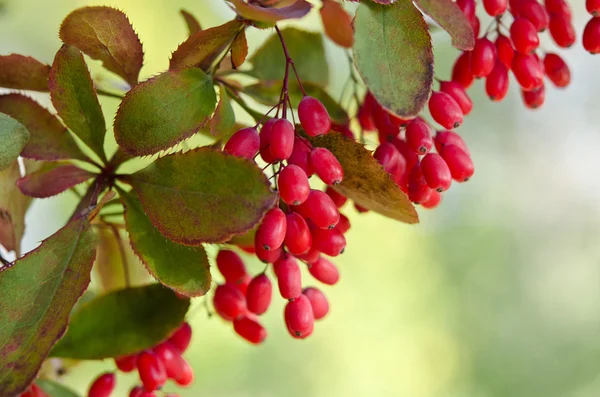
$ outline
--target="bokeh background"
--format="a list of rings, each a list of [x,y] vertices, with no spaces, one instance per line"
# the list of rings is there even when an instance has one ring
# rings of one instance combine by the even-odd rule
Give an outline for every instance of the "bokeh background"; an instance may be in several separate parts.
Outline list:
[[[270,335],[264,345],[254,348],[235,335],[230,325],[215,317],[209,319],[199,298],[188,316],[194,328],[193,344],[186,355],[197,373],[194,387],[177,391],[183,396],[240,397],[330,397],[334,396],[467,397],[593,397],[600,395],[600,71],[600,58],[587,55],[579,44],[565,53],[573,72],[573,84],[563,92],[549,87],[547,104],[537,112],[526,111],[513,84],[509,97],[501,104],[490,103],[480,81],[470,91],[477,107],[459,130],[471,147],[477,171],[471,182],[452,188],[437,211],[421,212],[421,224],[409,227],[374,214],[358,214],[348,204],[346,210],[352,222],[346,252],[337,260],[343,277],[337,286],[325,289],[333,309],[326,320],[318,323],[313,336],[304,342],[291,339],[282,322],[282,303],[278,299],[264,319]],[[177,10],[184,8],[196,15],[205,28],[223,23],[234,15],[221,0],[0,0],[0,54],[18,52],[50,63],[60,44],[57,33],[61,21],[72,9],[87,5],[112,5],[125,10],[142,40],[146,54],[143,78],[167,69],[169,55],[186,36],[186,28]],[[26,251],[57,230],[71,212],[75,197],[67,194],[35,203],[27,216]],[[66,374],[63,381],[83,394],[98,372],[115,368],[113,362],[84,363]],[[444,32],[434,32],[437,77],[447,78],[456,53]],[[330,92],[337,97],[348,73],[343,51],[327,42],[331,76]],[[582,0],[572,0],[579,35],[587,19]],[[119,375],[117,396],[125,396],[136,376]],[[249,30],[251,52],[271,32]],[[300,24],[308,30],[321,30],[317,12]],[[118,101],[102,98],[107,120],[112,120]],[[94,76],[108,76],[94,60],[90,65]],[[263,266],[249,259],[250,268],[259,271]],[[46,105],[50,105],[46,95],[36,95]],[[555,51],[547,41],[543,46]]]

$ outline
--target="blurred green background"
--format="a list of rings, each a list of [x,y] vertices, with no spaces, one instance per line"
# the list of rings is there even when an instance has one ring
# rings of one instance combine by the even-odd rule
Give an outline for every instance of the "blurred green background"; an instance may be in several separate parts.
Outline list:
[[[291,339],[284,326],[279,298],[264,319],[270,335],[264,345],[254,348],[235,335],[230,325],[217,318],[208,318],[199,298],[188,316],[194,328],[193,344],[185,355],[197,372],[194,387],[177,391],[181,396],[242,397],[257,396],[321,397],[342,396],[460,397],[590,397],[600,395],[600,209],[600,111],[600,58],[587,55],[579,45],[565,53],[573,72],[573,84],[564,92],[549,88],[547,104],[538,112],[525,111],[514,85],[506,101],[497,105],[487,101],[480,81],[470,91],[477,106],[460,130],[472,149],[477,173],[470,183],[453,187],[438,210],[423,213],[420,226],[399,224],[375,214],[360,215],[347,205],[352,225],[345,254],[337,259],[343,278],[337,286],[325,289],[333,309],[327,319],[317,324],[314,335],[304,342]],[[87,5],[113,5],[126,12],[142,40],[146,54],[143,78],[167,69],[169,55],[186,36],[186,28],[177,10],[183,7],[197,16],[205,28],[223,23],[234,15],[221,0],[2,0],[0,10],[0,52],[29,54],[49,64],[60,45],[57,33],[61,21],[71,9]],[[35,203],[27,218],[26,251],[59,228],[72,209],[73,197],[68,194]],[[64,381],[82,393],[99,372],[115,368],[112,361],[82,364],[64,376]],[[327,42],[331,73],[330,93],[338,95],[348,73],[343,51]],[[435,32],[436,76],[447,79],[455,54],[444,32]],[[584,12],[583,0],[573,0],[578,34],[588,19]],[[125,396],[136,377],[119,374],[117,396]],[[248,32],[252,52],[270,32],[252,29]],[[300,24],[311,31],[321,29],[317,12]],[[108,121],[112,119],[118,101],[102,98]],[[111,77],[93,60],[91,67],[93,74]],[[253,270],[263,270],[261,265],[247,257]],[[35,94],[47,106],[47,96]],[[554,50],[548,41],[543,47]]]

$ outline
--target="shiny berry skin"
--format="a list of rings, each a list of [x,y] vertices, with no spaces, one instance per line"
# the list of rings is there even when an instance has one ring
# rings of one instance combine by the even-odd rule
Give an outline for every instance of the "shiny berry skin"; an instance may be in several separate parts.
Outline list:
[[[286,232],[286,217],[283,211],[280,208],[276,207],[267,212],[263,219],[256,236],[257,242],[267,251],[274,250],[280,247],[283,243]]]
[[[543,86],[538,89],[534,91],[522,91],[522,98],[525,105],[530,109],[536,109],[540,107],[544,104],[545,100],[545,87]]]
[[[258,243],[257,236],[255,236],[255,243],[254,247],[255,249],[255,253],[259,260],[265,263],[273,263],[278,260],[281,256],[283,251],[281,247],[277,248],[278,249],[268,251],[264,249],[262,245]]]
[[[245,265],[243,261],[239,255],[232,251],[223,249],[219,251],[219,252],[216,258],[216,262],[218,270],[222,274],[226,281],[231,283],[235,283],[242,279],[247,273]]]
[[[457,103],[460,107],[464,115],[468,115],[472,111],[473,107],[473,103],[465,89],[461,84],[451,81],[441,81],[440,84],[440,91],[445,93],[451,96]]]
[[[317,227],[325,229],[334,227],[339,222],[339,212],[333,200],[325,193],[319,190],[311,190],[308,198],[301,206],[305,212],[308,218],[312,220]]]
[[[234,329],[237,334],[249,342],[253,344],[260,344],[265,340],[267,336],[267,332],[265,328],[259,323],[255,320],[249,317],[241,317],[233,321]]]
[[[140,378],[145,390],[151,392],[158,389],[164,385],[167,379],[166,371],[162,362],[154,353],[146,351],[141,353],[139,356],[137,365]]]
[[[331,120],[325,107],[318,99],[305,95],[298,105],[298,116],[301,124],[307,134],[314,137],[328,133],[331,127]]]
[[[503,100],[506,96],[508,92],[509,86],[509,72],[502,62],[497,62],[494,68],[490,74],[486,78],[485,88],[488,96],[492,101],[499,101]]]
[[[460,84],[465,88],[469,88],[473,84],[475,77],[471,70],[471,52],[464,51],[457,59],[453,67],[452,76],[452,81],[456,82]]]
[[[459,182],[465,182],[473,176],[474,172],[474,168],[473,163],[469,155],[463,150],[457,146],[449,145],[443,148],[440,154],[447,164],[451,172],[453,179]]]
[[[547,77],[558,87],[563,88],[569,85],[571,78],[571,73],[569,68],[565,61],[558,55],[553,53],[547,53],[544,59],[544,70]]]
[[[540,42],[536,28],[527,18],[519,17],[515,19],[510,28],[510,36],[516,50],[523,54],[529,54],[539,47]]]
[[[336,228],[330,229],[321,229],[315,228],[312,232],[313,245],[321,252],[332,257],[338,256],[345,248],[346,244],[346,240],[342,232]]]
[[[443,92],[433,92],[429,100],[429,109],[432,116],[435,121],[446,129],[458,128],[463,123],[463,113],[457,102],[449,95]]]
[[[376,126],[373,119],[372,115],[372,111],[371,104],[367,102],[367,98],[370,95],[367,95],[364,101],[359,108],[357,114],[357,118],[362,129],[366,132],[371,132],[376,130]]]
[[[304,338],[310,335],[312,332],[314,324],[314,315],[310,301],[305,295],[300,294],[298,297],[287,303],[284,313],[285,322],[289,332],[295,338]]]
[[[420,164],[423,175],[429,187],[440,192],[446,191],[450,187],[452,180],[451,172],[443,158],[438,153],[429,153],[422,159]]]
[[[329,310],[329,305],[328,301],[326,297],[322,291],[314,287],[308,287],[303,290],[302,294],[306,296],[310,302],[313,311],[314,319],[319,320],[323,318],[328,314]]]
[[[566,18],[570,20],[572,17],[572,13],[569,5],[566,0],[545,0],[545,6],[548,12],[551,16],[554,15],[564,16]]]
[[[423,155],[429,152],[433,146],[433,142],[432,138],[433,130],[422,118],[417,118],[407,125],[405,135],[406,133],[406,143],[411,150],[416,154]]]
[[[305,253],[312,247],[312,236],[308,225],[304,217],[297,213],[291,213],[286,215],[287,225],[287,229],[284,242],[287,249],[292,255],[300,255]]]
[[[116,378],[114,373],[104,373],[94,380],[88,392],[88,397],[109,397],[112,392],[115,388]]]
[[[506,68],[510,68],[513,60],[515,51],[509,38],[503,35],[499,35],[495,43],[497,51],[497,61],[501,62]]]
[[[486,38],[479,38],[476,42],[475,46],[471,54],[470,61],[471,72],[472,72],[474,76],[478,78],[485,77],[490,73],[493,68],[496,61],[496,48],[492,42]]]
[[[344,196],[332,188],[328,186],[325,191],[325,192],[333,201],[338,208],[341,208],[347,201],[347,197]]]
[[[426,209],[432,209],[437,207],[440,203],[442,199],[442,195],[438,192],[434,190],[435,191],[432,191],[430,196],[428,200],[422,203],[421,204],[422,207]]]
[[[287,204],[294,205],[299,205],[307,199],[310,192],[310,188],[308,178],[305,172],[298,166],[291,164],[282,169],[278,177],[278,187],[281,199]]]
[[[236,318],[245,314],[247,309],[246,306],[246,301],[245,297],[241,291],[231,284],[218,285],[215,291],[213,299],[213,304],[216,312],[224,319],[228,321],[231,321]]]
[[[591,14],[594,16],[599,16],[600,14],[600,0],[586,0],[586,10]]]
[[[117,358],[115,358],[115,362],[117,367],[121,372],[125,372],[126,373],[131,372],[136,369],[137,361],[137,356],[135,355],[128,355],[130,356],[125,356]]]
[[[459,147],[467,153],[469,153],[467,146],[462,137],[455,132],[451,131],[437,131],[435,138],[435,142],[436,150],[440,153],[443,147],[449,145],[455,145]]]
[[[294,144],[294,126],[286,119],[279,119],[271,126],[270,152],[273,158],[279,161],[288,159],[292,153]]]
[[[475,0],[456,0],[456,4],[467,18],[467,19],[471,20],[475,18],[476,8]]]
[[[339,230],[342,234],[344,234],[349,230],[351,226],[349,218],[342,214],[340,214],[340,220],[336,226],[335,229]]]
[[[562,15],[552,15],[550,19],[549,25],[549,29],[551,36],[557,45],[561,47],[566,48],[571,47],[575,43],[576,39],[576,33],[572,21],[568,18]]]
[[[373,155],[374,158],[383,166],[384,170],[390,174],[392,174],[401,158],[401,156],[399,152],[393,144],[388,142],[385,142],[377,147]]]
[[[306,140],[297,136],[296,136],[294,140],[294,147],[292,153],[288,159],[288,164],[296,165],[302,169],[306,174],[308,178],[314,174],[314,170],[310,161],[310,154],[312,150],[312,145]]]
[[[380,105],[378,103],[373,112],[373,118],[376,126],[378,130],[379,138],[381,142],[393,139],[393,138],[399,134],[400,130],[399,126],[393,123],[389,112]]]
[[[544,77],[542,66],[537,58],[533,55],[525,55],[517,53],[513,61],[511,68],[519,84],[523,90],[529,91],[534,90],[542,86]]]
[[[593,17],[587,24],[584,30],[583,37],[583,45],[586,50],[592,54],[596,54],[600,53],[600,17]]]
[[[474,37],[479,37],[479,36],[481,25],[480,21],[478,17],[473,17],[475,18],[471,21],[471,25],[474,32]]]
[[[163,364],[166,371],[167,377],[171,379],[175,379],[179,374],[183,368],[182,362],[183,360],[179,351],[174,345],[167,341],[167,342],[160,344],[153,349],[154,352]]]
[[[174,378],[176,383],[180,386],[186,387],[192,384],[194,380],[194,375],[193,370],[187,361],[183,359],[181,361],[182,367],[177,377]]]
[[[315,263],[320,257],[320,251],[313,247],[312,246],[310,250],[304,254],[298,255],[297,258],[310,265],[311,264]]]
[[[173,333],[169,339],[169,343],[170,341],[182,354],[187,349],[191,341],[192,333],[192,329],[189,323],[185,322]]]
[[[223,151],[232,155],[245,158],[252,160],[259,150],[260,144],[260,139],[257,130],[254,128],[250,127],[241,129],[234,133],[229,139],[225,145]]]
[[[501,15],[506,11],[508,4],[508,0],[483,0],[483,4],[486,11],[490,16],[495,17]]]
[[[301,294],[302,285],[301,280],[301,271],[296,261],[292,256],[287,258],[282,258],[274,264],[274,269],[277,277],[278,285],[281,296],[285,299],[293,299],[297,297]]]
[[[313,149],[310,155],[310,161],[316,173],[323,182],[329,185],[336,185],[342,182],[344,173],[341,165],[335,156],[327,149],[319,147]]]
[[[231,284],[245,296],[247,291],[248,286],[250,283],[252,279],[252,278],[249,274],[244,277],[244,278],[233,284]]]
[[[400,139],[394,139],[392,142],[393,144],[398,150],[402,156],[405,160],[406,166],[406,170],[410,170],[414,165],[418,163],[419,159],[418,155],[415,152],[412,148],[407,142]],[[430,134],[433,133],[433,130],[430,130]]]
[[[279,119],[270,119],[264,123],[260,131],[259,137],[260,149],[260,155],[263,160],[267,163],[271,163],[275,161],[275,159],[272,155],[270,151],[271,140],[272,132],[272,128],[275,123]]]
[[[270,306],[272,295],[272,284],[269,278],[263,273],[253,278],[248,287],[246,294],[247,309],[254,314],[260,315],[266,312]]]
[[[339,280],[340,276],[339,271],[335,265],[327,259],[323,257],[319,257],[315,262],[309,265],[309,271],[312,276],[317,280],[323,283],[328,285],[332,285],[336,284]]]
[[[427,183],[422,171],[420,164],[414,167],[409,174],[408,179],[408,195],[410,200],[415,203],[419,204],[428,200],[431,194],[432,190]]]
[[[152,392],[146,392],[142,386],[135,386],[130,392],[129,397],[156,397],[156,394]]]
[[[534,26],[539,33],[547,29],[549,24],[549,16],[545,8],[536,0],[519,0],[519,3],[517,16],[525,18],[529,20]]]

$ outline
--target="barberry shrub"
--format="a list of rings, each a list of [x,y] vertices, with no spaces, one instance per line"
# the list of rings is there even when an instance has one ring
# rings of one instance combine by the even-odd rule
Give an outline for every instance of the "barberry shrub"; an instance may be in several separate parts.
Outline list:
[[[71,392],[39,370],[49,357],[83,360],[114,359],[115,369],[91,380],[88,397],[111,396],[120,372],[137,372],[140,380],[129,396],[152,396],[169,380],[185,388],[193,382],[193,370],[182,356],[191,342],[192,330],[185,320],[191,300],[211,291],[211,265],[204,247],[218,243],[212,296],[213,310],[250,344],[261,344],[268,335],[260,320],[278,294],[287,301],[281,320],[293,338],[308,338],[331,308],[322,287],[337,284],[341,274],[330,258],[343,254],[350,222],[341,210],[349,199],[359,212],[373,211],[405,223],[419,222],[414,203],[428,209],[436,207],[454,182],[467,182],[475,173],[468,145],[456,131],[475,106],[466,91],[476,78],[485,78],[487,95],[496,102],[506,97],[512,71],[528,108],[541,107],[545,98],[545,78],[562,89],[572,80],[567,63],[557,53],[541,53],[539,35],[546,30],[559,47],[570,47],[576,40],[569,4],[563,0],[490,0],[477,3],[473,0],[367,0],[346,7],[338,1],[225,0],[235,14],[230,22],[204,29],[190,13],[181,10],[190,34],[170,56],[169,71],[147,71],[151,78],[139,81],[144,55],[142,44],[127,16],[112,7],[85,7],[68,14],[58,32],[63,43],[50,66],[26,55],[0,55],[0,86],[9,90],[0,95],[0,178],[0,244],[18,259],[0,260],[0,396],[63,396]],[[33,251],[21,256],[24,216],[32,198],[50,197],[68,191],[79,193],[79,202],[67,223]],[[337,102],[327,92],[329,72],[321,33],[277,26],[280,21],[301,18],[318,7],[326,36],[337,45],[348,49],[350,93]],[[449,34],[459,53],[450,81],[441,81],[434,91],[434,61],[427,15]],[[585,7],[593,15],[583,34],[583,46],[591,53],[600,52],[599,2],[587,1]],[[116,152],[106,152],[107,124],[98,95],[120,100],[113,124]],[[110,85],[90,77],[85,57],[97,60],[124,83]],[[266,29],[273,33],[248,60],[247,30]],[[48,92],[55,111],[48,110],[27,95],[26,91]],[[246,269],[244,255],[254,255],[268,266],[256,275]],[[131,274],[139,273],[138,264],[158,282],[132,286]],[[151,160],[142,170],[127,173],[125,163],[140,156]],[[200,134],[213,143],[199,148],[189,138]],[[481,31],[479,18],[486,12],[492,20],[489,28]],[[98,288],[88,292],[91,271],[98,273]],[[235,102],[247,115],[234,112]]]

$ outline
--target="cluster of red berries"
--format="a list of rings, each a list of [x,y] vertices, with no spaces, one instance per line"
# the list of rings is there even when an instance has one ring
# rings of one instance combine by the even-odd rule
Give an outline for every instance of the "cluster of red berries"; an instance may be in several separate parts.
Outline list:
[[[287,328],[294,338],[305,338],[312,333],[314,320],[324,318],[330,307],[325,296],[318,288],[302,288],[301,270],[296,259],[306,262],[312,276],[322,283],[333,285],[339,280],[338,268],[321,254],[334,257],[342,253],[346,245],[344,234],[350,227],[349,219],[340,213],[339,209],[347,199],[329,187],[324,191],[310,188],[309,179],[314,173],[327,185],[335,186],[343,181],[344,171],[334,154],[325,148],[315,147],[295,130],[294,125],[284,118],[273,118],[263,124],[259,134],[257,128],[245,128],[238,131],[229,139],[224,148],[227,153],[253,160],[259,155],[266,164],[280,165],[273,175],[280,200],[279,205],[267,212],[256,232],[254,246],[244,248],[254,254],[262,261],[272,265],[281,296],[288,301],[284,315]],[[248,274],[241,258],[233,251],[221,250],[217,257],[217,265],[226,282],[218,286],[214,296],[214,306],[217,313],[226,320],[232,321],[236,332],[251,343],[260,343],[266,338],[266,331],[255,317],[266,312],[271,302],[272,286],[270,279],[264,272],[253,278]],[[298,107],[298,117],[303,130],[309,136],[314,137],[329,133],[332,126],[327,110],[321,102],[311,96],[304,96]]]
[[[586,0],[586,8],[589,13],[593,16],[588,22],[584,30],[583,37],[583,45],[586,50],[593,54],[600,53],[600,0]]]

